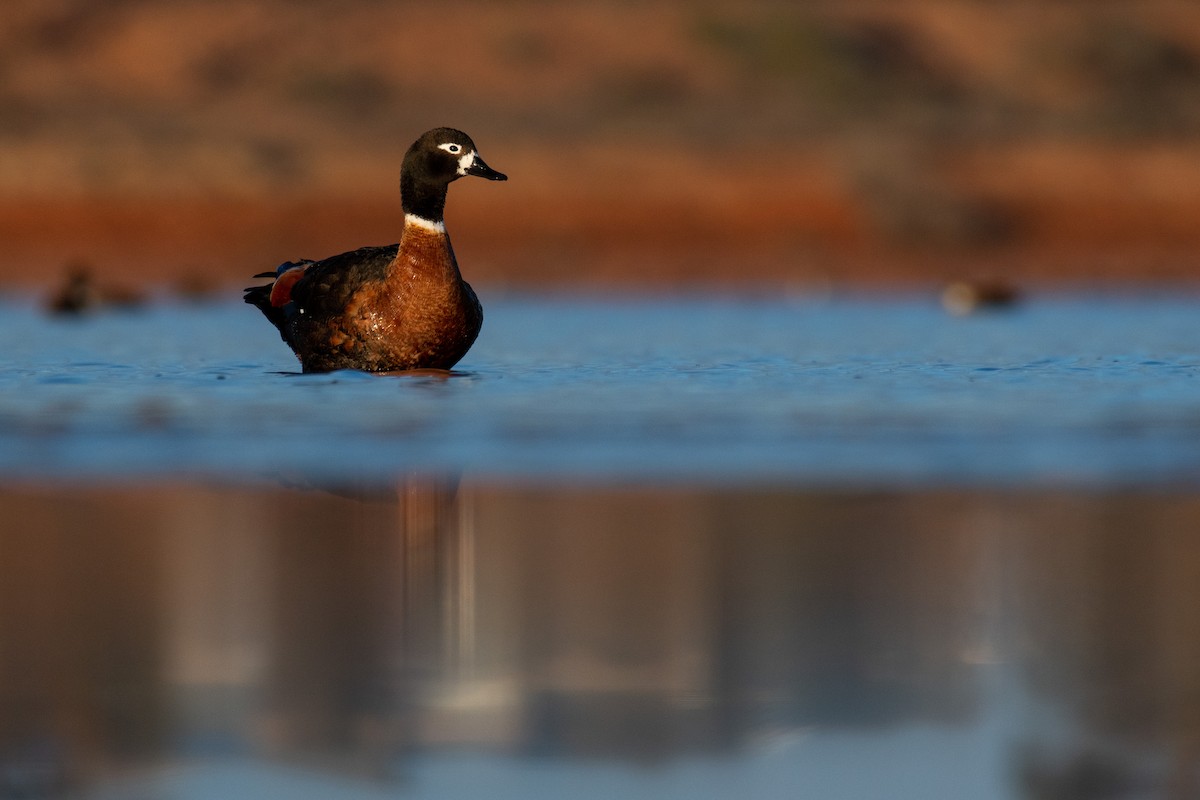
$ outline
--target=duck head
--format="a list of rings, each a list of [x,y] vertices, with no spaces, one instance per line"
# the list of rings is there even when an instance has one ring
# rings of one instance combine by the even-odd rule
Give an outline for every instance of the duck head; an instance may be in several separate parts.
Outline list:
[[[472,139],[461,131],[450,128],[437,128],[427,132],[409,148],[404,161],[404,170],[413,172],[427,180],[447,184],[460,177],[471,175],[497,181],[505,181],[507,176],[489,167],[480,156]]]
[[[463,176],[476,176],[495,181],[506,181],[508,176],[489,167],[479,154],[473,140],[464,132],[451,128],[442,127],[426,131],[408,150],[404,159],[401,175],[402,203],[406,212],[434,220],[441,220],[446,190],[450,183]]]

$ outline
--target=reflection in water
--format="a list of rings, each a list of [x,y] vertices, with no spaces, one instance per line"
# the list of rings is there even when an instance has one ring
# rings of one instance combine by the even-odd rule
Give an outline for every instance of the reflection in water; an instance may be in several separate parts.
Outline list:
[[[1193,536],[1200,498],[1162,494],[823,493],[763,490],[532,487],[412,480],[383,495],[186,486],[62,489],[8,488],[0,499],[0,798],[101,797],[400,797],[526,796],[1010,798],[1195,797],[1200,740],[1200,641],[1193,612],[1200,598],[1200,554]]]

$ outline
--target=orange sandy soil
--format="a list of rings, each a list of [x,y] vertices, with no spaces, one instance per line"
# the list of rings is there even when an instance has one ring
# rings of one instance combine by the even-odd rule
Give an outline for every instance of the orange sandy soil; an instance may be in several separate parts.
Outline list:
[[[472,133],[490,165],[511,175],[508,184],[461,180],[451,191],[446,217],[466,277],[479,284],[553,287],[625,284],[671,287],[751,281],[784,287],[1001,275],[1020,280],[1176,280],[1200,277],[1200,5],[1177,0],[1077,3],[890,0],[623,3],[454,0],[439,4],[324,2],[9,0],[0,45],[0,286],[56,284],[69,263],[84,261],[109,282],[228,285],[287,260],[395,241],[400,221],[396,175],[404,147],[428,126],[451,123]]]
[[[743,169],[708,170],[700,161],[690,167],[677,165],[658,177],[647,165],[638,178],[648,185],[631,192],[606,185],[602,168],[578,190],[570,176],[502,164],[512,178],[503,185],[461,180],[452,189],[446,218],[466,277],[481,284],[549,287],[627,285],[665,288],[749,282],[797,288],[853,283],[929,282],[976,276],[1008,276],[1018,281],[1121,281],[1192,280],[1200,275],[1200,156],[1189,153],[1146,154],[1140,163],[1123,154],[1123,169],[1113,170],[1106,154],[1040,154],[1028,148],[964,158],[956,168],[957,180],[1008,208],[1016,232],[997,243],[911,240],[879,229],[870,207],[817,163],[793,163],[783,175],[746,164]],[[396,241],[400,218],[398,197],[387,191],[354,197],[326,194],[287,200],[248,196],[147,198],[138,196],[0,199],[0,281],[11,285],[56,283],[68,264],[84,262],[111,280],[158,285],[235,283],[285,260],[322,257],[365,245]],[[1086,194],[1070,188],[1080,182],[1093,187]]]

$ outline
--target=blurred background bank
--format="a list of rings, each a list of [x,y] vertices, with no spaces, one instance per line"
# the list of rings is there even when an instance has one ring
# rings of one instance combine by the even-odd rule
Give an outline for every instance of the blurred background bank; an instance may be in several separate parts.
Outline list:
[[[789,287],[946,280],[982,274],[1053,281],[1146,281],[1193,277],[1200,225],[1200,6],[1176,0],[1121,2],[914,0],[827,2],[447,2],[169,0],[10,0],[0,38],[0,282],[27,285],[60,279],[68,262],[88,261],[96,271],[128,282],[221,285],[289,259],[326,255],[399,237],[398,171],[406,146],[428,127],[448,124],[469,131],[490,163],[512,176],[506,186],[460,185],[450,202],[449,223],[469,279],[494,286],[717,285],[746,281]]]

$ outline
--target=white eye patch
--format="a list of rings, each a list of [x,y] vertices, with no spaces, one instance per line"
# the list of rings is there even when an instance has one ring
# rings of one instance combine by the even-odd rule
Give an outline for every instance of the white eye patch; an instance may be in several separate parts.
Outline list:
[[[457,175],[465,176],[475,160],[475,151],[471,150],[466,150],[459,144],[451,142],[451,143],[438,144],[438,148],[446,151],[454,155],[462,154],[458,159]]]

